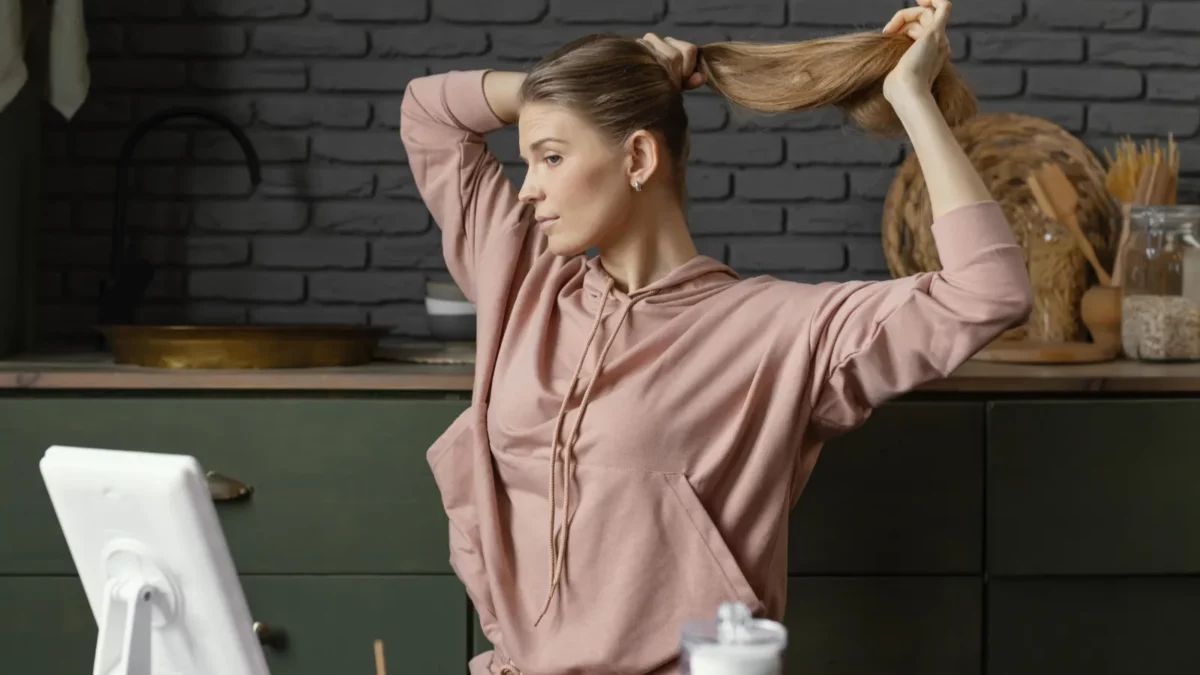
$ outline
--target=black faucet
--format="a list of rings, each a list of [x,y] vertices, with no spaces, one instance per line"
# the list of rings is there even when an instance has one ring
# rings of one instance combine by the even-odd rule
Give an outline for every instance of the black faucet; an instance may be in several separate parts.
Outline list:
[[[261,181],[260,159],[248,137],[228,118],[214,111],[196,107],[177,107],[161,111],[140,122],[124,142],[117,161],[109,278],[101,285],[98,322],[102,325],[131,324],[134,320],[134,313],[154,275],[153,265],[136,255],[136,245],[127,241],[126,228],[127,172],[135,147],[146,133],[163,122],[180,117],[197,117],[208,121],[229,131],[240,146],[246,159],[252,185],[257,186]]]

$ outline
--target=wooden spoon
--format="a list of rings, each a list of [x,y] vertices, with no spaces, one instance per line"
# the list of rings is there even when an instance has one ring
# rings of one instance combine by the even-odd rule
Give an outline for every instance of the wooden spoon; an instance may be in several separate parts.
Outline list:
[[[1040,207],[1050,219],[1064,224],[1072,232],[1077,244],[1092,267],[1101,283],[1106,286],[1111,285],[1111,278],[1101,265],[1093,248],[1080,227],[1076,213],[1078,205],[1078,194],[1070,180],[1056,163],[1048,163],[1033,173],[1028,179],[1029,186]]]

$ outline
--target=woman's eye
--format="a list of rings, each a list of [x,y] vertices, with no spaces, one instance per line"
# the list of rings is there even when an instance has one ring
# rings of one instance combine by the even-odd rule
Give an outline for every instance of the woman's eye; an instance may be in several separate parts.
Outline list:
[[[561,156],[557,155],[547,155],[544,160],[551,166],[555,166],[562,160]]]

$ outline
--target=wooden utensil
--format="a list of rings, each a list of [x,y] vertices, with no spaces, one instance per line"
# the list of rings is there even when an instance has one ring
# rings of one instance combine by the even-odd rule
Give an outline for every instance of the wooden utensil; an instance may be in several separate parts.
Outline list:
[[[386,675],[386,670],[384,658],[383,641],[377,638],[374,642],[374,650],[376,670],[376,675]]]
[[[1103,285],[1111,285],[1111,278],[1097,258],[1093,248],[1080,227],[1076,214],[1078,203],[1078,194],[1070,180],[1056,163],[1047,163],[1027,178],[1031,190],[1040,207],[1050,219],[1064,224],[1071,232],[1081,250]]]

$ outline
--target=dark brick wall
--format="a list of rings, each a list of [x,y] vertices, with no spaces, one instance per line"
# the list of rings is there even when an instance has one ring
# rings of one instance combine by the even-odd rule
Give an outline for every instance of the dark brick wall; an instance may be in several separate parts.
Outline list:
[[[48,163],[41,290],[45,334],[77,333],[93,320],[96,289],[107,264],[115,156],[132,123],[167,106],[198,104],[219,110],[248,131],[264,161],[263,183],[253,193],[231,137],[203,126],[179,125],[147,136],[136,154],[129,222],[141,235],[145,254],[162,267],[144,315],[147,320],[372,322],[415,335],[425,333],[421,300],[426,277],[444,276],[437,231],[418,199],[397,133],[398,100],[408,79],[431,72],[488,67],[516,69],[573,36],[603,30],[639,35],[650,30],[703,43],[725,39],[792,40],[881,26],[904,0],[107,0],[88,1],[94,86],[90,100],[71,124],[51,123],[45,141]],[[717,98],[700,92],[687,98],[696,137],[690,174],[691,224],[702,250],[744,272],[808,280],[887,277],[879,240],[881,200],[906,149],[901,142],[868,141],[838,127],[838,116],[828,110],[758,122],[732,114]],[[1200,121],[1200,2],[1139,2],[1104,0],[957,0],[952,35],[954,58],[978,92],[986,111],[1016,111],[1047,117],[1102,148],[1121,134],[1176,134],[1181,140],[1196,136]],[[514,132],[498,132],[492,146],[519,180]],[[1184,172],[1200,171],[1200,143],[1183,142]],[[1182,188],[1189,199],[1197,190],[1190,177]]]

